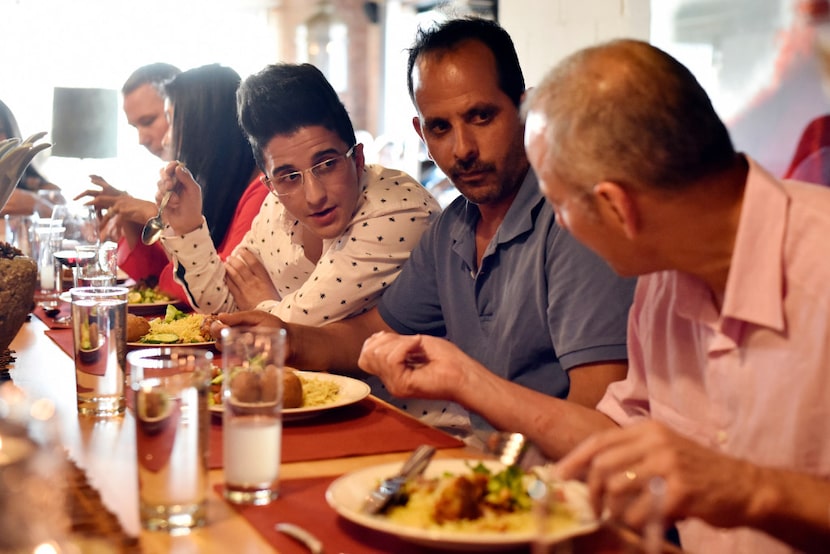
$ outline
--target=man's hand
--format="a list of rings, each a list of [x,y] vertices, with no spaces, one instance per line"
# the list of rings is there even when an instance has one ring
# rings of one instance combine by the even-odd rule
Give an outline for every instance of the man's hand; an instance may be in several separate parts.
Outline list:
[[[166,191],[172,191],[171,196],[163,212],[163,220],[166,224],[170,225],[176,234],[185,234],[191,232],[199,227],[203,222],[201,188],[192,175],[181,162],[175,161],[168,163],[160,172],[156,201],[159,206]]]
[[[118,198],[124,196],[129,196],[126,192],[118,189],[109,184],[105,179],[97,175],[90,175],[90,181],[95,185],[99,186],[101,189],[88,189],[76,196],[73,200],[77,200],[87,197],[92,198],[84,204],[94,206],[99,213],[111,207]]]
[[[210,332],[213,337],[221,337],[221,330],[225,327],[242,326],[246,326],[270,328],[281,328],[285,326],[279,318],[261,310],[253,310],[251,311],[243,311],[231,313],[224,313],[218,314],[217,319],[211,325]],[[217,338],[216,347],[221,350],[221,340]]]
[[[371,335],[364,343],[357,363],[362,370],[380,377],[390,394],[401,397],[437,398],[455,401],[458,391],[464,391],[465,381],[468,376],[467,371],[479,370],[488,371],[447,340],[434,337],[421,335],[404,336],[389,332],[382,331]]]
[[[152,202],[138,199],[124,194],[123,196],[117,197],[108,210],[106,215],[104,221],[117,216],[122,225],[129,222],[142,226],[151,218],[157,214],[157,206]]]
[[[564,479],[585,477],[597,514],[608,510],[610,515],[637,529],[643,528],[659,508],[659,515],[667,522],[696,516],[715,526],[730,527],[744,524],[749,502],[754,492],[758,490],[757,473],[750,464],[721,454],[677,434],[659,423],[650,420],[598,433],[588,438],[557,464],[557,475]],[[657,483],[662,489],[662,498],[656,499],[649,488]]]
[[[267,271],[258,258],[251,252],[243,248],[234,255],[228,258],[225,263],[226,275],[225,281],[239,310],[252,310],[261,302],[267,300],[279,300],[280,297]]]

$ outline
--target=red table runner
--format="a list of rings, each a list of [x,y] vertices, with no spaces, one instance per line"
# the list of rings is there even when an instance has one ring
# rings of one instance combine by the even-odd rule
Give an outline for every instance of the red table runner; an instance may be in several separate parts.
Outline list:
[[[450,448],[464,446],[462,441],[437,429],[429,426],[371,397],[354,405],[335,409],[311,419],[283,423],[281,461],[285,463],[409,451],[422,444],[429,444],[438,448]],[[214,469],[222,467],[222,427],[218,417],[214,415],[210,433],[209,468]]]
[[[70,358],[74,359],[74,352],[73,333],[71,328],[55,328],[45,331],[45,334],[53,340]]]
[[[321,540],[327,553],[369,554],[392,553],[398,554],[435,553],[446,551],[416,545],[403,541],[392,535],[364,528],[340,517],[325,501],[325,491],[336,476],[285,480],[280,483],[280,498],[266,506],[233,506],[263,538],[282,554],[307,554],[308,550],[297,542],[274,529],[275,524],[281,522],[293,523],[307,529]],[[520,553],[529,552],[526,548],[501,551]],[[215,490],[222,495],[222,485],[217,485]]]
[[[312,418],[284,422],[283,431],[282,462],[286,463],[373,454],[410,451],[422,444],[429,444],[439,448],[462,447],[463,441],[421,422],[371,397],[356,404],[335,409]],[[222,468],[222,435],[221,416],[213,413],[210,433],[209,468]],[[68,356],[73,357],[73,338],[71,329],[54,329],[45,332]]]
[[[59,301],[57,308],[60,311],[53,317],[48,316],[42,306],[36,306],[32,313],[46,325],[51,329],[71,329],[71,325],[64,324],[56,322],[56,318],[60,317],[69,316],[71,315],[71,305],[67,302]]]

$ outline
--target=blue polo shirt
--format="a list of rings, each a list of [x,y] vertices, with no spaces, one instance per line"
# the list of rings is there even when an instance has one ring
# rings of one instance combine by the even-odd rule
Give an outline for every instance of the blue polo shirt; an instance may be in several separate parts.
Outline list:
[[[475,226],[480,216],[477,206],[460,197],[447,207],[422,237],[402,271],[381,298],[377,308],[386,323],[399,333],[444,336],[499,376],[544,393],[565,398],[569,389],[568,369],[588,363],[626,359],[626,324],[636,279],[624,279],[616,275],[604,261],[556,224],[554,212],[539,190],[535,173],[530,170],[498,231],[487,248],[478,272],[475,268]],[[472,414],[473,427],[481,429],[484,421]]]

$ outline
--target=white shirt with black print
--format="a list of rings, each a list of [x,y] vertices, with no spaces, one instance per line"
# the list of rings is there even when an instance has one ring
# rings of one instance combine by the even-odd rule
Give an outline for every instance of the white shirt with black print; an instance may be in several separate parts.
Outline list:
[[[438,203],[416,180],[401,171],[368,164],[360,183],[361,194],[351,223],[338,238],[324,240],[322,256],[316,264],[306,259],[302,245],[303,227],[297,219],[289,215],[277,197],[268,195],[248,232],[234,251],[234,255],[242,248],[249,250],[262,262],[280,295],[280,299],[260,302],[256,309],[270,312],[286,322],[319,325],[357,315],[373,307],[385,288],[394,280],[428,225],[440,210]],[[184,235],[166,235],[162,238],[164,246],[174,259],[177,280],[185,287],[198,311],[204,313],[232,312],[238,309],[225,281],[225,269],[210,239],[205,223],[197,229]]]

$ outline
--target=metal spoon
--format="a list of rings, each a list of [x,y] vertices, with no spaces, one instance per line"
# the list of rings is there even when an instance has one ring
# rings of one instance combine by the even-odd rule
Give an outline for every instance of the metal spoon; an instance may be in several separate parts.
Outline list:
[[[162,219],[162,213],[167,204],[172,193],[172,191],[168,189],[163,196],[159,206],[158,215],[148,220],[142,231],[141,240],[146,245],[152,245],[160,238],[164,225]]]

